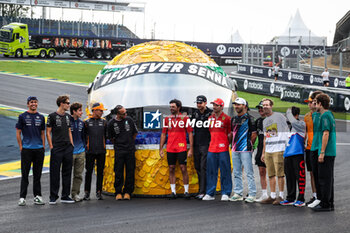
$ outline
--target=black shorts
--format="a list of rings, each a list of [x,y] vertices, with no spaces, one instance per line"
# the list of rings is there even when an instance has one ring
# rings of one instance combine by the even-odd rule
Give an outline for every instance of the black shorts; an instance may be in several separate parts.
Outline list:
[[[323,81],[323,84],[326,85],[327,84],[328,86],[330,82],[328,81]]]
[[[311,151],[309,150],[305,150],[305,159],[306,167],[308,172],[312,172],[311,159]]]
[[[278,78],[278,74],[274,74],[274,77],[277,78]]]
[[[176,161],[178,160],[179,164],[184,165],[188,164],[187,163],[187,151],[183,151],[185,152],[181,152],[175,153],[167,152],[167,157],[168,165],[176,165]]]
[[[258,151],[255,156],[255,164],[259,167],[265,167],[266,169],[266,165],[265,163],[261,161],[262,154],[261,150],[259,154],[259,151]]]

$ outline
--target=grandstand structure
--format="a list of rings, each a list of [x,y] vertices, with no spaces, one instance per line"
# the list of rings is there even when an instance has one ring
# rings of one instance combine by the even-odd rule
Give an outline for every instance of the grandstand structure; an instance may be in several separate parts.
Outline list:
[[[336,27],[336,29],[333,41],[333,45],[335,45],[343,50],[350,50],[350,10],[337,22]]]
[[[123,25],[115,24],[94,23],[90,22],[72,21],[53,20],[47,19],[38,19],[22,18],[6,17],[0,16],[0,26],[6,25],[15,22],[23,23],[28,25],[30,35],[37,35],[60,36],[80,36],[88,38],[118,38],[125,39],[123,38],[139,39],[133,32]]]
[[[0,0],[0,3],[9,4],[20,4],[26,6],[30,6],[32,11],[34,7],[42,7],[42,16],[39,18],[17,18],[2,16],[0,16],[0,26],[6,25],[15,22],[27,24],[29,29],[29,34],[34,35],[63,36],[74,36],[106,38],[126,38],[137,39],[138,37],[132,31],[122,24],[115,24],[78,21],[66,21],[62,19],[58,20],[47,18],[46,9],[56,8],[65,9],[72,9],[78,12],[88,11],[95,12],[118,12],[116,13],[130,12],[143,13],[145,18],[145,2],[131,2],[127,0],[114,1],[106,0],[97,1],[85,0],[19,0]],[[144,29],[145,31],[145,22],[143,22]]]

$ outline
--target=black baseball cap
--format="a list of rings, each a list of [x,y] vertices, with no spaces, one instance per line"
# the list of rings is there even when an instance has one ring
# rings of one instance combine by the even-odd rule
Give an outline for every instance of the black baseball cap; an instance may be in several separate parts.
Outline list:
[[[263,102],[261,100],[258,105],[257,104],[256,108],[261,108],[259,107],[263,108]]]
[[[38,101],[37,97],[33,96],[29,96],[27,99],[27,103],[28,103],[32,100],[37,100]]]
[[[200,95],[196,97],[196,99],[195,103],[200,102],[207,102],[207,98],[203,95]]]

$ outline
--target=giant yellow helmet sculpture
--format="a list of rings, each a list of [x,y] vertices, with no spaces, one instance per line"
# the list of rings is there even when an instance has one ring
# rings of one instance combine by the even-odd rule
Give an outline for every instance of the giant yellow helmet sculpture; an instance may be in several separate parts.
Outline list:
[[[128,114],[137,122],[139,132],[136,142],[136,153],[135,188],[134,195],[165,195],[170,194],[170,185],[168,177],[168,167],[166,155],[162,160],[159,156],[159,138],[162,125],[162,115],[170,114],[168,105],[170,100],[175,98],[181,100],[187,114],[191,114],[191,110],[195,107],[194,101],[198,95],[205,95],[209,101],[219,98],[224,99],[226,114],[232,111],[232,99],[235,95],[235,84],[215,62],[200,50],[183,43],[168,41],[153,41],[136,45],[118,55],[98,73],[94,81],[90,86],[88,101],[90,106],[95,102],[102,102],[107,109],[113,109],[118,105],[122,105],[128,110]],[[114,194],[114,152],[111,144],[107,149],[106,165],[104,173],[103,191]],[[190,179],[190,192],[194,193],[198,191],[198,181],[191,157],[188,162],[188,168]],[[176,171],[178,193],[183,193],[182,176],[178,167]],[[106,117],[113,117],[113,113],[105,112]],[[152,116],[155,112],[159,115],[155,120]]]

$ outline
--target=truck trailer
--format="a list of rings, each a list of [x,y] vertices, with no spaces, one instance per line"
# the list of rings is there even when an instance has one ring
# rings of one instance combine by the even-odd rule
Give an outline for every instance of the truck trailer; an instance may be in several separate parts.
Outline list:
[[[76,56],[80,58],[101,59],[105,59],[109,60],[130,47],[128,41],[124,40],[118,40],[114,38],[93,38],[74,36],[58,36],[36,35],[29,35],[28,30],[28,25],[20,23],[13,23],[3,26],[0,30],[0,54],[2,54],[6,57],[12,56],[18,58],[25,57],[23,56],[42,58],[53,58],[58,54],[68,53],[72,56]]]

